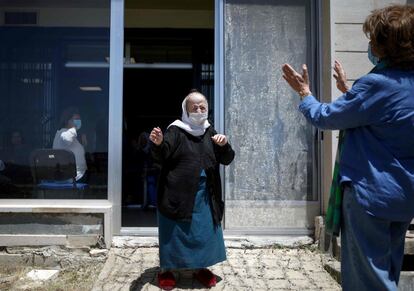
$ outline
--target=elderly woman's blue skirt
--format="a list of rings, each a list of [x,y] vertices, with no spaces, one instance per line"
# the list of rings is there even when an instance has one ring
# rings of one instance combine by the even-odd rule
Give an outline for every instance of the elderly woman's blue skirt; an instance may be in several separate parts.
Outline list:
[[[221,226],[214,225],[212,215],[210,204],[210,198],[206,186],[206,177],[204,171],[202,171],[200,179],[198,191],[196,194],[195,202],[191,221],[177,221],[169,219],[158,212],[159,240],[159,247],[160,267],[163,269],[191,269],[204,268],[226,260],[226,255],[222,230]]]

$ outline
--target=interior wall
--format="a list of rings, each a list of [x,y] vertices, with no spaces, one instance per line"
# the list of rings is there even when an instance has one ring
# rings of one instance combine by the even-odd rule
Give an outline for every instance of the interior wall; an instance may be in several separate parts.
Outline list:
[[[158,9],[125,9],[125,28],[214,28],[214,11],[210,10]],[[0,7],[0,25],[4,25],[4,12],[36,12],[38,17],[36,26],[45,27],[109,27],[109,9],[105,8],[48,8],[12,7],[4,8]]]
[[[127,9],[125,12],[125,27],[128,28],[214,28],[214,11],[206,10],[175,10],[171,9],[167,10],[157,9]]]
[[[4,8],[0,7],[0,25],[4,25],[4,12],[37,12],[37,26],[44,27],[109,27],[110,23],[109,22],[109,3],[107,8],[44,8],[32,7],[34,8],[26,7],[23,8],[19,7],[10,7]]]
[[[174,1],[168,0],[125,0],[125,8],[128,9],[170,9],[193,10],[214,10],[214,0],[172,0]]]

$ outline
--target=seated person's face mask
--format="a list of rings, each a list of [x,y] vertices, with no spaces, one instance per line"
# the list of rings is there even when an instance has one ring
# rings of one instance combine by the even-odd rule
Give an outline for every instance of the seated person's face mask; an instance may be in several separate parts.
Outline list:
[[[73,125],[75,126],[76,130],[79,130],[81,128],[82,124],[81,119],[73,119]]]

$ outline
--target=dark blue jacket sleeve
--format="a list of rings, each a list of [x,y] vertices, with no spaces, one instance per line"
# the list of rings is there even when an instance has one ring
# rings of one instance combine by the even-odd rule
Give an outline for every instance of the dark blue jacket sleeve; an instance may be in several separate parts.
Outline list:
[[[331,103],[321,103],[313,96],[309,96],[305,97],[299,106],[300,111],[313,126],[322,129],[332,129],[330,130],[353,128],[370,124],[375,121],[376,112],[378,109],[378,89],[376,85],[377,82],[373,74],[369,74],[356,81],[350,90],[345,93],[336,100]]]
[[[166,131],[163,137],[163,142],[158,146],[151,142],[151,150],[152,156],[155,162],[158,164],[162,165],[171,155],[176,149],[179,143],[179,131],[177,127],[175,126],[170,126]]]

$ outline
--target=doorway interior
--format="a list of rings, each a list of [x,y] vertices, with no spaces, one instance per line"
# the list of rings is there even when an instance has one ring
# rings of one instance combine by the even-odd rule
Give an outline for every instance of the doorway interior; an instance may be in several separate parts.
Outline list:
[[[125,50],[123,108],[123,167],[122,190],[122,227],[157,227],[156,208],[156,188],[159,170],[159,166],[153,162],[150,152],[149,134],[153,127],[159,126],[164,132],[169,124],[181,116],[181,102],[191,89],[197,89],[207,97],[210,109],[209,118],[213,119],[214,98],[213,94],[214,90],[214,29],[152,28],[126,28],[125,33]]]

